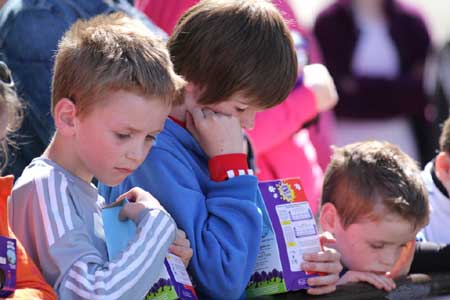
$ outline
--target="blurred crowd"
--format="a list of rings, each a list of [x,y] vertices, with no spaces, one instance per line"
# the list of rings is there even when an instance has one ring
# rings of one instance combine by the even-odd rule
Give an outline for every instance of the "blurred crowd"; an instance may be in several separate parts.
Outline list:
[[[292,5],[293,0],[275,0],[276,4],[287,20],[296,45],[299,66],[299,75],[296,87],[286,101],[281,105],[258,115],[253,129],[247,132],[255,154],[257,173],[260,179],[301,176],[311,199],[318,199],[324,170],[329,162],[332,145],[343,145],[356,141],[371,139],[385,140],[394,143],[424,166],[435,154],[439,132],[439,125],[447,117],[450,88],[448,72],[449,46],[445,45],[442,49],[434,49],[428,28],[421,13],[408,5],[407,1],[381,0],[340,0],[334,2],[319,13],[312,28],[306,28],[298,17],[299,5]],[[171,34],[179,16],[198,1],[192,0],[175,1],[171,0],[103,1],[12,1],[3,1],[0,23],[0,56],[10,67],[17,85],[17,92],[26,104],[24,123],[17,135],[15,147],[9,147],[10,161],[5,171],[18,177],[31,159],[41,154],[49,142],[54,130],[50,113],[50,86],[54,53],[61,36],[75,20],[113,11],[123,11],[145,22],[154,32],[165,37]]]
[[[404,0],[335,0],[318,14],[311,28],[305,26],[294,0],[272,0],[287,23],[295,48],[298,62],[289,64],[297,74],[294,86],[285,100],[279,104],[245,118],[240,113],[239,137],[242,127],[250,175],[255,174],[260,181],[300,176],[314,216],[319,213],[324,181],[332,175],[325,172],[331,161],[334,145],[339,147],[367,140],[385,141],[397,146],[429,173],[429,185],[434,184],[448,198],[450,175],[445,177],[442,170],[450,170],[450,159],[448,169],[438,154],[441,125],[448,117],[450,97],[450,40],[441,48],[435,48],[427,23],[422,14]],[[9,0],[0,2],[0,61],[5,62],[11,71],[14,90],[23,102],[23,123],[15,134],[13,143],[8,143],[0,161],[5,163],[4,173],[20,177],[24,169],[36,157],[41,155],[54,137],[55,130],[51,108],[52,82],[55,58],[59,43],[65,32],[78,20],[120,11],[134,19],[140,20],[154,33],[167,41],[178,24],[185,25],[180,17],[199,0]],[[368,160],[376,160],[379,153],[387,156],[386,161],[397,155],[403,160],[397,149],[380,143],[347,148],[370,154]],[[420,225],[407,242],[412,242],[416,233],[428,223],[428,210],[421,206]],[[431,238],[439,228],[422,232],[435,243],[450,244],[448,237]],[[405,158],[404,165],[414,171],[397,173],[407,177],[417,171],[413,161]],[[178,125],[189,130],[190,119],[181,121],[171,112],[170,117]],[[288,79],[280,75],[270,86],[289,86]],[[448,213],[441,209],[442,216],[432,217],[430,224],[435,224],[439,218],[448,219]],[[340,154],[345,160],[348,153],[344,147]],[[447,153],[443,143],[441,138],[440,152]],[[335,223],[325,221],[333,231]],[[336,205],[330,195],[330,207]],[[421,204],[428,205],[424,195]],[[392,289],[390,280],[385,289]],[[349,274],[359,279],[360,274]],[[234,48],[231,43],[225,47]],[[357,170],[364,170],[364,164]],[[396,187],[403,187],[400,181]],[[187,88],[183,92],[193,92]]]

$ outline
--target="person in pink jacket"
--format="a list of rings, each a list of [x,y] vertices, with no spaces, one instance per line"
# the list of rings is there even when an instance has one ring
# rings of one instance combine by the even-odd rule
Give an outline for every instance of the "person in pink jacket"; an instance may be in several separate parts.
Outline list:
[[[135,7],[137,8],[145,14],[159,27],[164,30],[167,34],[171,35],[174,28],[178,20],[184,12],[194,5],[200,1],[198,0],[167,0],[163,1],[159,0],[135,0]]]
[[[320,112],[320,119],[317,115],[314,122],[309,122],[305,127],[307,126],[310,139],[316,151],[318,163],[323,170],[325,170],[329,164],[332,153],[331,145],[334,143],[335,139],[336,122],[333,110],[329,110]],[[319,46],[313,33],[305,28],[302,24],[299,10],[300,6],[295,4],[295,0],[277,0],[276,4],[283,13],[286,20],[291,23],[291,28],[296,31],[298,29],[306,42],[305,49],[305,55],[303,60],[307,63],[322,63],[323,61]]]
[[[311,140],[309,130],[302,127],[308,122],[317,117],[318,113],[331,109],[337,103],[337,96],[333,82],[326,68],[321,65],[313,64],[299,70],[299,77],[298,84],[288,97],[281,105],[257,114],[254,129],[247,132],[254,146],[256,155],[256,163],[259,170],[258,176],[259,180],[269,180],[279,178],[300,177],[313,212],[317,213],[323,178],[323,172],[319,162],[316,148]],[[306,39],[307,35],[300,27],[288,2],[287,0],[274,2],[287,20],[297,49],[297,55],[301,68],[308,62],[311,54],[316,55],[314,59],[318,57],[317,53],[308,51],[308,46],[314,46]],[[329,150],[329,145],[320,145],[325,147]]]
[[[310,54],[306,50],[307,46],[304,31],[300,28],[292,10],[287,1],[274,1],[288,22],[295,43],[298,50],[297,54],[299,63],[302,67],[299,71],[299,78],[297,86],[283,103],[271,109],[258,113],[256,117],[254,129],[247,131],[253,145],[256,156],[257,175],[260,180],[267,180],[291,177],[300,177],[314,214],[318,211],[318,207],[323,175],[322,168],[319,164],[316,148],[311,141],[308,129],[302,128],[304,124],[316,118],[319,112],[331,109],[337,103],[337,96],[332,79],[324,66],[315,64],[303,67],[307,62]],[[137,0],[134,5],[143,12],[156,24],[170,35],[181,14],[199,0],[167,0],[163,2],[154,0]],[[329,153],[329,144],[324,144],[324,153]]]

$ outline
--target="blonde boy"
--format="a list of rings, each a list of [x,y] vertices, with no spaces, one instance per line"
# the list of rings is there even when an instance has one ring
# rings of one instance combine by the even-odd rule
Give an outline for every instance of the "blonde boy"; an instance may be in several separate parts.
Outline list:
[[[60,299],[142,299],[157,277],[168,249],[175,237],[175,223],[151,195],[139,189],[132,189],[120,197],[130,199],[131,203],[125,205],[121,212],[121,217],[133,220],[138,227],[136,237],[117,259],[108,262],[101,212],[105,202],[91,183],[93,177],[115,186],[141,164],[162,128],[177,90],[184,82],[173,73],[168,53],[162,41],[156,39],[144,25],[122,14],[113,14],[75,23],[60,42],[55,62],[52,90],[52,113],[55,122],[56,132],[50,144],[41,157],[36,158],[25,170],[15,186],[10,204],[10,215],[12,226],[31,256],[40,267],[46,279],[54,288]]]
[[[323,189],[320,222],[323,229],[332,233],[336,240],[335,248],[341,253],[341,262],[347,271],[340,279],[339,284],[350,282],[364,281],[372,284],[378,288],[388,290],[395,288],[395,282],[387,276],[399,259],[403,251],[407,252],[407,248],[414,243],[415,237],[418,231],[427,224],[429,214],[427,193],[420,176],[420,172],[413,160],[395,146],[386,142],[370,141],[352,144],[336,149],[325,175]]]

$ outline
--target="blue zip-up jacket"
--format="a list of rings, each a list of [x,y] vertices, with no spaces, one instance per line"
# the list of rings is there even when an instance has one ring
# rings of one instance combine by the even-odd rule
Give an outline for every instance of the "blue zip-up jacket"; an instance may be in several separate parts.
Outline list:
[[[16,178],[20,177],[23,169],[36,157],[41,155],[47,146],[54,131],[53,121],[50,112],[51,86],[53,64],[58,42],[69,27],[78,19],[87,19],[99,14],[121,11],[144,22],[149,28],[158,34],[165,37],[165,33],[148,20],[144,15],[124,0],[8,0],[0,10],[0,58],[5,61],[11,70],[17,87],[17,92],[26,104],[25,118],[16,138],[19,149],[10,148],[11,164],[4,170],[6,174],[13,174]]]
[[[208,166],[208,157],[188,131],[168,118],[162,133],[158,136],[157,143],[152,149],[143,164],[120,185],[112,189],[100,184],[99,191],[109,202],[114,201],[118,195],[134,186],[138,186],[152,193],[174,218],[179,228],[185,231],[194,253],[188,269],[197,285],[196,289],[201,299],[224,299],[228,300],[245,298],[245,288],[254,270],[256,258],[259,249],[262,226],[262,200],[258,187],[256,177],[248,175],[238,176],[222,182],[211,181]]]

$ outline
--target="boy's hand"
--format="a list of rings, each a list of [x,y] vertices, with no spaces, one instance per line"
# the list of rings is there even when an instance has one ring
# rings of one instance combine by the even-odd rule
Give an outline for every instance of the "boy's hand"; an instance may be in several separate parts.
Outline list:
[[[130,219],[137,223],[139,218],[140,213],[146,208],[164,210],[157,199],[155,198],[149,193],[138,187],[136,187],[131,189],[127,192],[121,195],[116,199],[115,203],[118,203],[126,198],[130,201],[125,203],[119,214],[119,219],[123,221],[123,220]]]
[[[176,238],[173,244],[169,247],[169,251],[173,254],[181,258],[186,268],[188,266],[193,254],[193,250],[190,247],[190,242],[187,238],[185,232],[179,229],[177,229],[176,236]]]
[[[337,283],[339,279],[339,274],[342,270],[342,266],[340,262],[340,254],[336,250],[325,247],[323,251],[316,253],[310,253],[303,256],[304,261],[302,264],[302,269],[308,272],[325,273],[325,275],[309,278],[308,277],[307,284],[312,287],[307,290],[308,294],[317,295],[329,293],[335,291]]]
[[[325,111],[331,109],[336,105],[338,100],[338,96],[334,82],[326,67],[320,64],[312,64],[304,67],[303,71],[304,81],[304,85],[313,91],[314,95],[315,95],[317,108],[319,112]]]
[[[235,153],[243,153],[243,148],[244,140],[241,126],[239,120],[235,117],[217,113],[207,108],[194,108],[191,112],[187,112],[186,121],[186,127],[188,129],[198,142],[207,155],[211,158],[219,155]]]
[[[396,288],[395,282],[390,278],[385,275],[380,275],[370,272],[348,271],[339,279],[338,285],[354,282],[366,282],[371,284],[379,289],[383,289],[387,291],[390,291]]]
[[[322,233],[320,239],[323,250],[317,253],[308,253],[303,256],[304,261],[302,264],[302,269],[308,272],[325,273],[325,275],[309,278],[308,279],[307,284],[312,287],[307,290],[308,294],[317,295],[329,293],[335,291],[337,283],[339,279],[339,274],[343,268],[340,262],[340,253],[333,249],[325,247],[324,245],[335,243],[335,240],[327,233]]]

